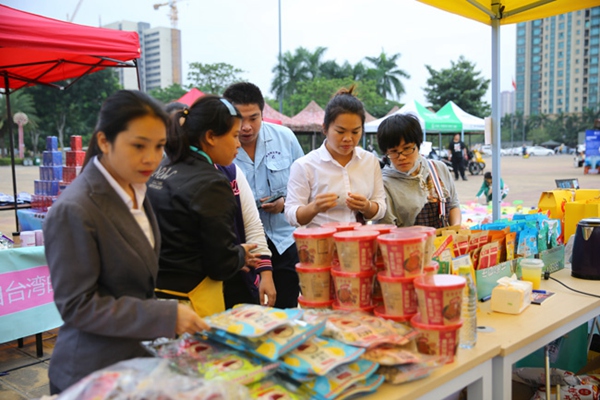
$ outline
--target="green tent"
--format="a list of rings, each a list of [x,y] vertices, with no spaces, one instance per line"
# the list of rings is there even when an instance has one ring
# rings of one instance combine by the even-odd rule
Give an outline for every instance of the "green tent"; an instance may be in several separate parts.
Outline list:
[[[437,116],[447,118],[454,120],[459,120],[462,124],[462,128],[461,132],[483,132],[485,128],[485,123],[484,119],[474,116],[468,113],[463,110],[457,105],[452,101],[448,101],[436,114]]]
[[[415,100],[408,102],[396,112],[365,124],[365,132],[369,133],[376,132],[381,122],[392,115],[401,114],[414,114],[419,120],[424,134],[429,133],[460,133],[462,130],[462,124],[460,120],[454,116],[450,115],[439,115],[431,111]]]

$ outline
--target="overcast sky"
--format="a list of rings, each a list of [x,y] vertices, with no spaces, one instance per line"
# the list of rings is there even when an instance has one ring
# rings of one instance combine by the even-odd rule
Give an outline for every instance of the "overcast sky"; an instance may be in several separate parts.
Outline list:
[[[405,102],[415,99],[426,105],[423,89],[429,76],[425,64],[437,70],[448,67],[462,55],[474,64],[484,77],[491,79],[491,28],[487,25],[456,16],[412,0],[281,0],[282,52],[292,51],[301,46],[313,51],[320,45],[327,48],[323,61],[334,59],[340,64],[346,61],[355,64],[367,56],[378,56],[383,48],[388,55],[401,53],[398,66],[410,75],[410,79],[403,80],[407,92],[399,100]],[[179,13],[178,27],[182,33],[183,84],[187,84],[187,65],[192,62],[212,63],[225,62],[243,70],[242,77],[258,85],[265,95],[272,97],[270,86],[273,77],[272,68],[276,65],[279,48],[278,23],[278,0],[178,0],[177,5]],[[153,26],[170,26],[168,5],[155,10],[153,4],[168,0],[0,0],[0,3],[22,10],[62,20],[72,16],[78,4],[79,8],[72,22],[92,26],[123,20],[148,22]],[[511,82],[515,73],[515,25],[501,26],[501,90],[512,90]],[[491,87],[485,99],[491,103]]]

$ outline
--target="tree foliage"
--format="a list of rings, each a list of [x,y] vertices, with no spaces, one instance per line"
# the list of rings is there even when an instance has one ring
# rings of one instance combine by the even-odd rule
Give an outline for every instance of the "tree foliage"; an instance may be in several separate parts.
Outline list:
[[[221,95],[228,86],[234,83],[242,80],[240,74],[245,71],[226,63],[205,64],[197,62],[189,63],[188,80],[192,81],[189,87],[196,87],[204,93],[209,94]]]
[[[451,61],[451,67],[437,71],[428,65],[425,66],[431,76],[427,79],[427,85],[424,89],[426,98],[434,110],[438,110],[442,107],[449,101],[453,101],[466,112],[481,117],[489,116],[491,110],[489,104],[481,100],[489,88],[490,80],[480,76],[481,72],[475,70],[475,64],[460,56],[457,62]]]
[[[8,121],[8,113],[5,96],[0,96],[0,155],[8,154],[10,143],[10,138],[8,134],[9,125],[13,133],[14,147],[18,148],[17,137],[17,126],[12,119],[16,113],[21,112],[27,115],[29,122],[24,126],[25,140],[27,142],[27,136],[38,129],[39,121],[32,96],[22,91],[17,91],[10,95],[11,121]]]
[[[401,78],[410,78],[410,75],[397,67],[397,61],[401,56],[400,52],[389,57],[383,50],[377,57],[366,57],[364,58],[376,68],[367,71],[367,77],[376,81],[378,94],[384,97],[392,96],[399,99],[401,95],[405,93],[405,88],[401,81]]]
[[[150,95],[164,104],[167,104],[180,98],[187,92],[180,84],[175,83],[170,86],[164,89],[160,88],[158,89],[154,89],[149,92]]]
[[[39,118],[40,140],[44,141],[46,136],[58,136],[59,147],[65,147],[65,139],[72,135],[82,135],[84,143],[88,141],[93,132],[101,105],[106,98],[120,88],[115,70],[106,69],[101,71],[85,76],[65,90],[57,90],[53,88],[40,85],[22,89],[33,97],[36,111]],[[67,81],[61,84],[65,85],[71,82]]]

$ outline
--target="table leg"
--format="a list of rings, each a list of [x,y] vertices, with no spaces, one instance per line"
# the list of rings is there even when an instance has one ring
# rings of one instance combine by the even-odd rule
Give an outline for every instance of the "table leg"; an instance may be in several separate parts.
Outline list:
[[[38,358],[44,357],[43,356],[43,350],[42,333],[39,333],[35,335],[36,337],[36,354]]]
[[[503,357],[501,356],[497,356],[492,359],[493,373],[493,400],[511,400],[512,392],[512,364]]]
[[[17,338],[17,342],[18,348],[23,348],[24,345],[23,338],[19,338],[18,340]]]

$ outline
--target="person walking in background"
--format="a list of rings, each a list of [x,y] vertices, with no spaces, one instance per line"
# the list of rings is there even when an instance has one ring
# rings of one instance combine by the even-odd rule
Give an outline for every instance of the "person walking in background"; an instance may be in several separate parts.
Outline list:
[[[476,196],[480,201],[481,203],[486,204],[492,201],[492,176],[491,172],[485,172],[484,177],[481,187],[476,195]],[[503,179],[501,177],[500,179],[501,199],[503,199],[507,196],[508,192],[508,187],[504,185]]]
[[[391,165],[386,165],[382,171],[386,195],[387,209],[385,216],[380,222],[394,224],[399,227],[418,225],[440,228],[444,226],[461,224],[461,215],[460,206],[454,183],[447,167],[443,162],[424,158],[418,153],[422,143],[423,133],[418,119],[410,114],[392,115],[383,121],[378,128],[377,137],[379,147],[385,154]]]
[[[463,181],[467,181],[465,174],[465,164],[468,160],[468,156],[467,147],[465,143],[460,140],[460,134],[455,134],[452,141],[450,143],[448,148],[449,150],[449,156],[452,163],[453,171],[454,169],[455,180],[459,180],[459,172]]]
[[[260,265],[259,256],[252,253],[257,244],[240,244],[234,228],[235,216],[239,209],[229,180],[215,165],[231,165],[240,145],[238,138],[241,122],[241,115],[229,101],[216,96],[203,96],[189,108],[177,112],[172,115],[166,150],[168,158],[163,161],[148,183],[148,196],[157,214],[158,223],[164,240],[160,255],[157,287],[161,297],[173,296],[184,301],[189,300],[198,314],[207,315],[224,310],[229,300],[224,298],[223,282],[234,277],[242,268]]]
[[[269,248],[272,254],[273,279],[277,293],[275,307],[282,308],[298,307],[297,300],[300,292],[299,281],[295,266],[299,261],[293,234],[294,228],[284,219],[284,204],[291,164],[297,159],[303,156],[303,151],[295,135],[289,128],[262,121],[264,105],[264,99],[260,90],[256,85],[248,82],[241,82],[229,86],[222,95],[229,100],[238,108],[242,116],[240,135],[241,148],[234,162],[243,172],[251,188],[258,206],[260,215],[265,231]]]
[[[160,104],[142,92],[121,90],[108,97],[101,107],[97,124],[88,149],[81,174],[67,188],[49,210],[44,222],[45,253],[50,271],[55,303],[64,322],[59,331],[49,368],[50,394],[58,394],[91,373],[120,361],[148,355],[138,342],[209,329],[207,324],[190,308],[175,301],[157,301],[154,292],[157,276],[161,237],[151,205],[146,196],[146,182],[161,161],[166,140],[167,117]]]
[[[288,187],[288,195],[285,206],[286,219],[294,226],[319,226],[327,222],[351,222],[371,220],[378,220],[384,216],[386,208],[384,191],[379,160],[372,153],[357,146],[363,134],[365,118],[365,110],[361,101],[353,95],[354,85],[349,89],[340,89],[327,105],[323,124],[323,132],[326,138],[320,148],[313,151],[296,161],[292,166]]]

